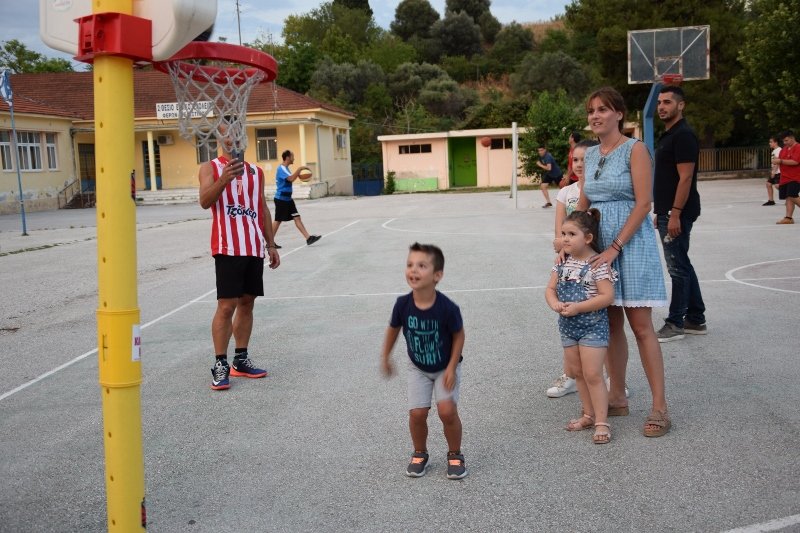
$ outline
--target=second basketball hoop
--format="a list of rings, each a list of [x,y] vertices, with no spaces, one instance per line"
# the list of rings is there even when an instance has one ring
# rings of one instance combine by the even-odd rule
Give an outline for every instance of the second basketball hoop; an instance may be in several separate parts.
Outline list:
[[[189,142],[207,146],[215,142],[221,130],[230,139],[234,150],[244,151],[247,145],[246,126],[247,107],[251,91],[258,84],[274,80],[277,75],[277,64],[272,56],[251,48],[223,43],[191,42],[167,60],[154,63],[155,68],[170,75],[175,90],[178,107],[178,122],[180,135]]]

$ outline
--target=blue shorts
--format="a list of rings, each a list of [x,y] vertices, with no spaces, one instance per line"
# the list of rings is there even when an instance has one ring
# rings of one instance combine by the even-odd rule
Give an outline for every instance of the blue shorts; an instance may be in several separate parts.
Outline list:
[[[577,345],[591,347],[607,347],[609,339],[609,326],[607,310],[602,308],[602,310],[581,314],[571,317],[559,317],[559,329],[561,336],[562,346],[566,348]]]

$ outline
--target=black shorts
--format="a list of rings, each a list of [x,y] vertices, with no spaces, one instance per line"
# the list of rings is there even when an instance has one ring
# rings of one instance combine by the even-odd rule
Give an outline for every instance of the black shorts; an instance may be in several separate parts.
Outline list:
[[[800,182],[795,181],[791,181],[779,186],[779,199],[783,200],[789,198],[797,198],[800,194]]]
[[[545,174],[545,175],[542,176],[542,183],[545,184],[559,183],[562,179],[564,175],[553,176],[549,176]]]
[[[779,173],[767,178],[768,183],[775,185],[779,184],[780,179],[780,175]]]
[[[215,262],[217,299],[238,298],[244,295],[264,296],[263,280],[264,258],[249,256],[230,256],[219,254],[214,255]]]
[[[281,200],[277,199],[274,199],[275,207],[275,221],[290,221],[294,218],[300,216],[297,210],[294,200]]]

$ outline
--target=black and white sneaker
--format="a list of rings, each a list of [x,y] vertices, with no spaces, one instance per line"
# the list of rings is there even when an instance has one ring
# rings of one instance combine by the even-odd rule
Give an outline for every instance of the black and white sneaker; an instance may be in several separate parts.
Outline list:
[[[225,359],[218,359],[211,370],[212,374],[212,379],[211,388],[214,390],[224,390],[230,388],[229,378],[230,372],[230,367]]]
[[[447,479],[463,479],[467,474],[464,455],[459,453],[449,452],[447,456],[448,465],[447,468]]]
[[[420,477],[424,476],[429,465],[429,454],[425,452],[413,452],[411,459],[406,471],[406,475],[410,477]]]
[[[321,239],[321,236],[319,235],[310,235],[308,239],[307,240],[307,245],[311,245]]]

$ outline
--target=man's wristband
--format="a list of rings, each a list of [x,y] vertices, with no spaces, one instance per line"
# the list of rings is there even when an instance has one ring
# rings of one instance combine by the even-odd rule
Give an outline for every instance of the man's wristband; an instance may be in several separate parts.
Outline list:
[[[683,209],[679,207],[675,206],[671,206],[673,207],[670,209],[675,210],[682,211]]]

